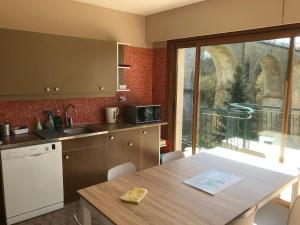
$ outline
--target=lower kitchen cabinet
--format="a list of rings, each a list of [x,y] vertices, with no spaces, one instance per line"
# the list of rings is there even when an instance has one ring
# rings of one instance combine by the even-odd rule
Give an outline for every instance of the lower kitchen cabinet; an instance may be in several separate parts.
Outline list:
[[[140,170],[159,165],[160,149],[159,143],[160,141],[160,126],[152,126],[154,127],[140,128],[130,130],[113,132],[109,135],[108,146],[108,167],[111,168],[126,162],[132,162],[136,166],[137,170]]]
[[[126,146],[128,137],[126,133],[127,132],[115,132],[108,135],[108,169],[112,168],[125,162],[126,162]]]
[[[101,135],[97,136],[83,138],[80,138],[72,140],[67,140],[62,142],[63,150],[63,168],[64,190],[64,196],[66,202],[74,200],[78,198],[77,190],[100,183],[106,181],[107,165],[107,146],[106,135]]]
[[[136,166],[137,170],[143,170],[154,166],[159,165],[160,149],[159,143],[160,141],[160,125],[156,126],[151,126],[143,128],[138,128],[127,130],[120,130],[111,132],[107,135],[99,135],[62,141],[64,192],[66,202],[78,199],[77,190],[103,182],[107,180],[107,171],[111,168],[126,162],[131,162]]]
[[[144,169],[159,165],[160,159],[160,131],[161,127],[159,126],[154,126],[152,127],[148,127],[142,130],[142,134],[141,144],[143,147],[142,155],[143,161],[143,166],[142,164],[143,169]]]
[[[141,136],[142,134],[140,129],[136,129],[138,130],[134,130],[130,131],[130,135],[128,137],[127,135],[126,152],[126,162],[130,162],[133,163],[138,171],[142,169],[143,169],[142,164],[142,153],[143,147],[141,144]]]

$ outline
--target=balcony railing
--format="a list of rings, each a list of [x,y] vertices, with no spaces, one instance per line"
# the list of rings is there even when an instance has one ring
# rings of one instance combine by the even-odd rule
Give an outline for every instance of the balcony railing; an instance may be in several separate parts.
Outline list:
[[[265,131],[281,133],[282,119],[283,114],[280,107],[261,105],[231,104],[227,109],[202,107],[200,108],[198,126],[197,146],[209,149],[221,145],[227,148],[234,149],[242,148],[245,149],[249,149],[249,141],[258,141],[260,135]],[[300,109],[292,109],[289,115],[289,134],[299,136],[300,134]],[[183,146],[190,146],[191,142],[189,135],[183,137]]]

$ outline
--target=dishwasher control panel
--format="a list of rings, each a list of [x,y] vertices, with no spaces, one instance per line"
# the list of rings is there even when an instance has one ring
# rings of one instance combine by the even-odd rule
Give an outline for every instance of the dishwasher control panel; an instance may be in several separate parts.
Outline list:
[[[21,158],[21,157],[38,155],[43,154],[49,152],[57,151],[62,149],[62,145],[61,142],[54,142],[56,143],[51,143],[36,145],[29,146],[11,149],[1,151],[1,154],[2,160],[17,158]]]

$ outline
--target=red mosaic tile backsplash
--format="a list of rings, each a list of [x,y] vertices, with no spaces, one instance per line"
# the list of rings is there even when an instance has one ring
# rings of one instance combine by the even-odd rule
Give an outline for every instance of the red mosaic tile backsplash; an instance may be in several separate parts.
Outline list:
[[[162,116],[162,120],[166,120],[166,114],[165,116],[166,108],[166,96],[167,90],[166,75],[167,55],[167,48],[157,48],[159,49],[154,49],[153,72],[153,79],[152,88],[153,92],[152,96],[152,100],[154,104],[161,104]]]
[[[35,125],[35,120],[38,115],[43,123],[45,119],[44,111],[49,110],[55,112],[58,108],[62,113],[62,117],[66,105],[73,104],[76,106],[78,113],[74,118],[74,122],[78,124],[105,122],[105,115],[104,108],[108,106],[119,106],[121,109],[121,113],[120,117],[122,117],[122,108],[123,104],[119,102],[119,97],[123,95],[127,98],[127,103],[135,103],[152,104],[152,91],[156,92],[156,88],[153,89],[153,81],[155,87],[157,86],[156,82],[164,82],[163,73],[159,73],[157,67],[155,70],[158,75],[153,76],[153,72],[156,65],[161,60],[156,60],[155,54],[163,54],[159,51],[144,48],[128,47],[125,50],[125,63],[132,65],[131,69],[126,71],[125,76],[125,81],[128,88],[132,91],[128,92],[118,93],[116,97],[102,97],[92,98],[70,99],[53,99],[45,100],[23,101],[4,101],[0,102],[0,122],[9,121],[14,126],[27,125],[32,129]],[[158,101],[158,98],[164,96],[155,94],[155,101]],[[164,70],[163,65],[160,69]],[[163,100],[159,102],[165,102]]]

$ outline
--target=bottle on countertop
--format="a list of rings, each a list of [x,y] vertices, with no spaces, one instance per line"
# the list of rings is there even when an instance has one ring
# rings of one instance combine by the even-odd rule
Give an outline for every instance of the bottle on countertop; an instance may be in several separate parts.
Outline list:
[[[40,118],[38,117],[36,117],[36,130],[40,131],[41,129],[42,131],[42,126],[40,120]]]
[[[4,122],[6,123],[2,123],[1,126],[1,132],[3,137],[7,137],[10,136],[11,132],[10,123],[8,122]]]
[[[54,127],[57,131],[58,130],[62,128],[62,120],[60,110],[58,110],[57,109],[56,114],[53,119],[54,123]]]
[[[45,111],[46,114],[48,119],[47,120],[45,124],[45,128],[49,130],[54,130],[54,122],[52,118],[52,114],[54,114],[50,111]]]

